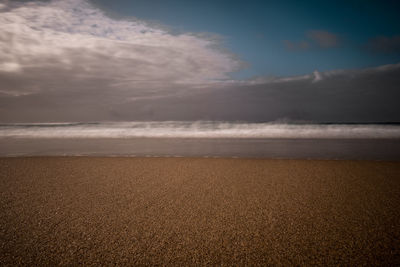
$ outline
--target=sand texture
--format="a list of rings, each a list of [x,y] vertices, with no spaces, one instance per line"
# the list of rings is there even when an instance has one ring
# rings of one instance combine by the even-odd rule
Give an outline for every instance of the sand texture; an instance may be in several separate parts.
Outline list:
[[[400,162],[283,160],[156,158],[142,158],[38,157],[34,158],[0,158],[0,265],[184,265],[279,265],[286,266],[315,264],[324,266],[339,265],[400,265]]]

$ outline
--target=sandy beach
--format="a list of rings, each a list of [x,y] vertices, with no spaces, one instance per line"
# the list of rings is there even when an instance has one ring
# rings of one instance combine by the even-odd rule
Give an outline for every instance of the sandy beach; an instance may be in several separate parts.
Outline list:
[[[33,157],[29,158],[0,158],[0,265],[128,265],[267,265],[320,265],[324,266],[341,265],[393,265],[400,264],[400,162],[365,161],[229,159],[172,158]]]

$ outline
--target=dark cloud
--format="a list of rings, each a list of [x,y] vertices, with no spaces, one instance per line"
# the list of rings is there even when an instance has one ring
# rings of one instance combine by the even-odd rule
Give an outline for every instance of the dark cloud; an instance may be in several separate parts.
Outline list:
[[[307,32],[307,37],[314,41],[319,47],[324,48],[328,48],[337,47],[339,44],[339,39],[338,35],[335,34],[327,31],[321,30],[312,30]]]
[[[210,90],[184,97],[170,97],[151,102],[143,101],[135,104],[147,108],[140,112],[144,119],[169,120],[218,120],[263,122],[283,119],[322,122],[373,122],[400,121],[400,109],[398,105],[400,94],[398,87],[400,80],[400,64],[373,69],[348,71],[342,71],[319,73],[320,78],[317,82],[314,75],[305,76],[301,79],[281,79],[277,81],[250,85],[235,85],[217,90]],[[132,106],[128,105],[121,107],[122,114],[126,114]]]
[[[295,42],[287,40],[284,40],[283,42],[286,48],[291,51],[300,51],[307,50],[311,47],[309,43],[309,42],[302,40],[304,41]]]
[[[370,51],[381,53],[386,53],[390,54],[393,53],[400,54],[400,35],[396,35],[396,36],[389,37],[385,36],[379,36],[369,40],[369,41],[366,46]]]
[[[400,82],[400,64],[361,70],[343,70],[324,72],[301,76],[264,79],[260,78],[244,82],[233,82],[189,90],[183,85],[172,88],[160,88],[160,91],[113,91],[105,84],[106,80],[99,78],[84,82],[66,81],[57,85],[59,90],[48,91],[35,94],[16,96],[4,95],[0,97],[0,121],[4,122],[89,121],[173,120],[213,120],[262,122],[283,119],[320,122],[377,122],[400,121],[400,109],[398,103],[400,92],[397,87]]]
[[[291,51],[301,51],[308,50],[312,48],[324,48],[324,49],[336,47],[340,45],[340,39],[338,35],[327,31],[321,30],[311,30],[306,33],[307,40],[293,41],[288,40],[284,40],[283,42],[286,48]]]

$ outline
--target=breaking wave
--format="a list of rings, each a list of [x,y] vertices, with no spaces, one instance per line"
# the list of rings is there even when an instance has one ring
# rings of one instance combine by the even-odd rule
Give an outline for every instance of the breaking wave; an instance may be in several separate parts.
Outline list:
[[[332,138],[347,138],[351,139],[358,138],[400,138],[400,125],[382,124],[296,124],[274,123],[241,123],[206,121],[187,122],[177,121],[153,122],[110,122],[88,123],[64,123],[0,124],[0,138],[138,138],[136,137],[145,138],[269,138],[273,139],[304,138],[324,138],[328,139]]]

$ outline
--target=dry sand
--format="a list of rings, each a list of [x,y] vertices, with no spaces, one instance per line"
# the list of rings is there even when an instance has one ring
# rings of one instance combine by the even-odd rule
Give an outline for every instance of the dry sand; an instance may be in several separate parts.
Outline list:
[[[79,264],[190,265],[392,265],[400,264],[400,162],[276,160],[161,158],[107,158],[63,157],[57,158],[0,158],[0,265],[75,265]]]

